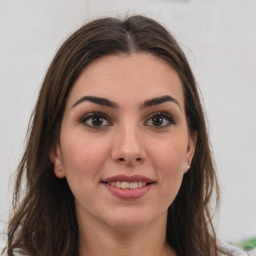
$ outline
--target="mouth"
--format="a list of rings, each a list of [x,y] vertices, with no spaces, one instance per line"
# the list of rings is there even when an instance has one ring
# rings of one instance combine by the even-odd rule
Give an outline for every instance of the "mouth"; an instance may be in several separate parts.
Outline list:
[[[141,197],[150,191],[152,187],[156,182],[150,179],[140,175],[129,176],[121,175],[117,175],[101,181],[102,184],[106,186],[106,187],[111,193],[120,198],[125,199],[136,199]]]
[[[155,182],[148,183],[144,181],[139,181],[129,182],[123,181],[119,180],[121,181],[104,182],[101,182],[107,184],[113,187],[115,187],[121,189],[135,189],[147,186],[148,185],[153,183]]]
[[[122,189],[135,189],[147,186],[147,185],[155,183],[154,181],[144,176],[140,175],[126,176],[128,175],[116,175],[103,180],[102,183],[104,183],[110,185],[110,186]]]

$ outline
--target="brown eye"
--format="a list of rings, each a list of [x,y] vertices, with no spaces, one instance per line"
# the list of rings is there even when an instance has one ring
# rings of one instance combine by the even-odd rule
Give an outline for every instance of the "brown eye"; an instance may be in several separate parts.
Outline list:
[[[95,116],[91,118],[91,124],[94,126],[101,126],[102,125],[104,120],[103,119],[103,118],[99,116]]]
[[[99,113],[89,113],[80,120],[80,123],[82,123],[87,126],[93,128],[99,128],[104,126],[108,126],[111,125],[111,124],[103,114]]]
[[[157,113],[157,114],[150,115],[152,116],[144,123],[148,126],[158,127],[161,128],[166,127],[172,124],[175,124],[175,122],[173,118],[170,114],[166,113]]]
[[[162,117],[160,116],[154,116],[156,117],[152,118],[152,121],[151,121],[154,126],[161,126],[162,125],[164,121]]]

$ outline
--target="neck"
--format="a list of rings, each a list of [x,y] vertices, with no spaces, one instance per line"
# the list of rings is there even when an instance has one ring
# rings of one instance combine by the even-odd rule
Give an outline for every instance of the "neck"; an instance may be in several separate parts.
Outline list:
[[[176,256],[174,252],[166,242],[166,218],[162,217],[149,225],[137,229],[114,229],[102,223],[95,223],[95,220],[86,221],[86,223],[80,220],[79,223],[79,256],[111,256],[115,255],[126,256],[130,255],[137,256],[147,255],[148,256]]]

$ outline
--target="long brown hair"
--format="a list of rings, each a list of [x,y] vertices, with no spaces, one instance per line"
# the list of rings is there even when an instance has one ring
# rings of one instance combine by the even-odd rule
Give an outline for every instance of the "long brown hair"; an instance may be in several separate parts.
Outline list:
[[[74,198],[65,179],[57,179],[53,171],[53,167],[49,158],[49,151],[55,141],[59,139],[60,126],[65,105],[69,92],[81,71],[94,60],[106,55],[124,53],[128,55],[143,52],[148,52],[168,62],[178,74],[182,82],[185,99],[186,117],[190,131],[196,130],[198,135],[195,153],[190,169],[185,175],[178,195],[168,210],[166,237],[167,242],[176,252],[178,256],[216,256],[221,251],[218,247],[213,225],[210,204],[213,196],[217,204],[219,200],[219,190],[211,154],[204,116],[195,80],[185,56],[178,44],[168,31],[154,20],[141,16],[133,16],[122,20],[111,18],[98,19],[83,26],[67,39],[57,52],[45,76],[29,126],[27,145],[22,159],[18,167],[13,200],[13,215],[9,222],[8,233],[7,255],[12,255],[15,250],[27,255],[58,256],[71,255],[78,256],[78,227],[74,205]]]

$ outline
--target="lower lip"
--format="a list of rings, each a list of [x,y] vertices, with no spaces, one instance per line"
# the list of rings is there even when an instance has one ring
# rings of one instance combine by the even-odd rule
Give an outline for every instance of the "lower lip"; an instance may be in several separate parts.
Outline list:
[[[105,183],[103,183],[108,190],[114,195],[122,199],[136,199],[140,198],[150,191],[154,183],[149,184],[143,187],[135,189],[123,189],[115,187]]]

